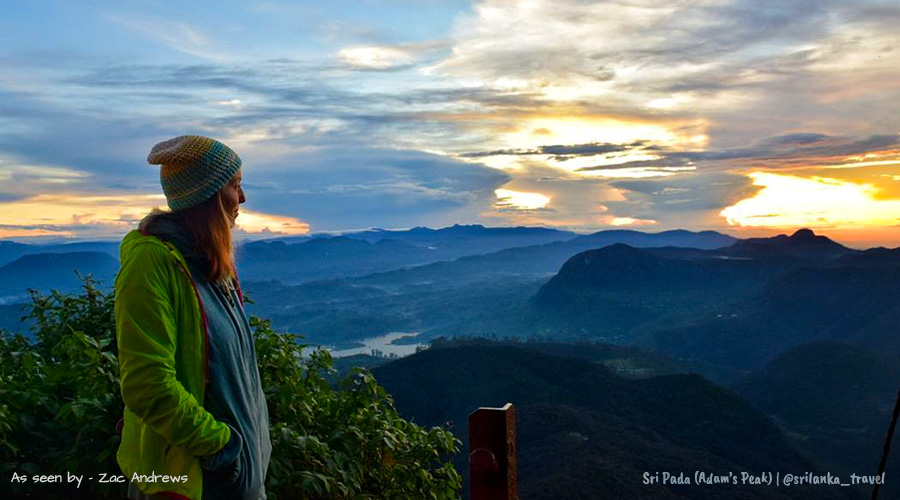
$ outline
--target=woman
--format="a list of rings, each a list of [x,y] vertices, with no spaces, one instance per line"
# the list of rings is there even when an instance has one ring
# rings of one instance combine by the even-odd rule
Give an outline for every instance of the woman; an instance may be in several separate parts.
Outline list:
[[[203,136],[180,136],[153,146],[147,162],[161,166],[161,183],[170,211],[155,210],[141,221],[138,229],[125,236],[120,247],[120,270],[115,283],[115,312],[122,396],[126,407],[117,461],[130,482],[128,498],[265,499],[264,482],[271,450],[267,407],[260,381],[252,336],[235,270],[231,231],[245,198],[241,185],[241,160],[228,146]]]

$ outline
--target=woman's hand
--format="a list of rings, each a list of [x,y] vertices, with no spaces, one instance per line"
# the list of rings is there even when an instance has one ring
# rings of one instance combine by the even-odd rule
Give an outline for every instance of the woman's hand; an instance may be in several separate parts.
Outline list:
[[[240,454],[243,447],[243,440],[239,433],[231,425],[227,425],[232,433],[228,443],[217,453],[201,458],[201,465],[205,472],[211,474],[216,482],[224,485],[237,483],[242,472],[241,467]]]

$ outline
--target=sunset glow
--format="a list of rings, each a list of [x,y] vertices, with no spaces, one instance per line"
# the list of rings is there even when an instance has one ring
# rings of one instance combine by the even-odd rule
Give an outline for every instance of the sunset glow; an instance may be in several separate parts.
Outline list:
[[[806,178],[762,172],[749,173],[754,185],[762,188],[758,193],[723,210],[721,214],[731,225],[788,228],[802,227],[825,228],[894,226],[900,223],[900,200],[885,200],[877,199],[878,190],[870,184],[858,184],[831,178]]]
[[[508,207],[512,207],[520,209],[531,210],[545,207],[549,204],[550,198],[539,193],[520,192],[504,189],[499,189],[494,191],[498,199],[494,206]]]
[[[301,235],[309,233],[309,224],[295,218],[251,212],[242,209],[236,223],[236,227],[241,230],[248,233],[270,233],[273,235]]]
[[[165,197],[161,195],[129,195],[101,196],[74,194],[40,195],[24,200],[0,204],[0,237],[20,238],[33,237],[68,237],[76,235],[69,228],[73,226],[90,227],[92,236],[101,237],[112,231],[126,232],[136,227],[137,222],[155,207],[165,206]],[[247,234],[299,235],[309,233],[309,224],[294,218],[242,210],[236,224],[237,228]]]
[[[54,226],[63,227],[75,224],[86,225],[105,225],[125,228],[133,224],[154,207],[165,203],[164,195],[131,195],[101,196],[81,194],[47,194],[13,202],[0,203],[0,226]]]
[[[610,222],[611,225],[616,227],[627,226],[645,226],[657,224],[657,221],[653,220],[645,219],[637,219],[629,217],[614,217]]]
[[[518,130],[503,135],[504,142],[513,148],[531,148],[537,145],[560,144],[583,144],[599,142],[606,143],[629,143],[642,140],[678,147],[703,145],[707,138],[703,135],[673,131],[664,125],[653,123],[645,123],[608,118],[572,117],[563,118],[539,118],[529,119],[519,124]]]

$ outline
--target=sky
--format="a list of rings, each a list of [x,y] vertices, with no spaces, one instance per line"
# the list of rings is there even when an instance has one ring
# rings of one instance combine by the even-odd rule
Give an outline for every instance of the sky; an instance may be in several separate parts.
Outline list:
[[[853,247],[900,246],[900,24],[900,2],[890,1],[769,0],[477,1],[438,0],[113,2],[33,0],[3,3],[0,47],[0,238],[21,241],[121,238],[151,208],[164,205],[157,167],[145,161],[153,144],[183,134],[209,135],[231,146],[243,159],[243,184],[248,199],[237,222],[241,238],[385,228],[442,227],[457,224],[554,227],[584,233],[613,228],[656,232],[670,229],[715,230],[741,237],[786,233],[805,226]]]

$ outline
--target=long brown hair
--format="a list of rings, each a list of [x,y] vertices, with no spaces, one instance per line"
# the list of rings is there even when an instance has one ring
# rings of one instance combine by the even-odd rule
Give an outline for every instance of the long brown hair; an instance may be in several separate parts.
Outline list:
[[[189,208],[173,212],[156,209],[142,219],[138,226],[140,231],[145,231],[157,217],[166,217],[177,223],[188,232],[195,246],[195,250],[203,254],[208,261],[207,280],[214,281],[229,279],[235,276],[234,249],[232,239],[230,219],[225,208],[220,190],[216,195],[201,203]]]

